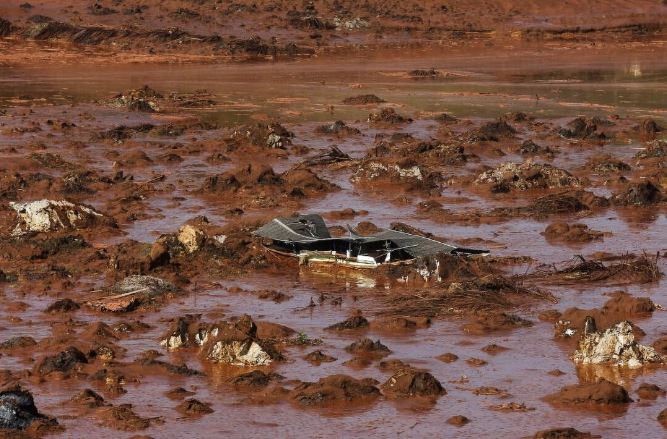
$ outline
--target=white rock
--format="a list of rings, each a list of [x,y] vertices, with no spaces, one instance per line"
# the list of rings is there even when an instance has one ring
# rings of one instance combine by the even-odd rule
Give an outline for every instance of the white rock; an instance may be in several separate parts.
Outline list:
[[[265,352],[259,344],[251,340],[243,341],[230,341],[226,342],[220,341],[215,342],[207,356],[211,361],[221,362],[239,366],[262,366],[270,364],[272,360],[268,353]]]
[[[45,232],[66,229],[75,229],[85,226],[97,218],[102,218],[103,215],[89,208],[66,201],[57,201],[44,199],[42,200],[21,203],[17,202],[9,202],[10,207],[16,211],[19,217],[19,222],[11,234],[14,236],[19,236],[33,232]]]
[[[575,363],[586,364],[603,364],[638,368],[649,363],[667,363],[667,356],[662,356],[652,347],[638,344],[635,340],[631,324],[627,321],[623,321],[603,331],[584,335],[579,343],[579,349],[573,354],[572,358]]]
[[[199,250],[203,244],[206,238],[206,234],[201,230],[188,224],[186,224],[180,228],[177,237],[178,241],[185,247],[188,253],[193,253]]]

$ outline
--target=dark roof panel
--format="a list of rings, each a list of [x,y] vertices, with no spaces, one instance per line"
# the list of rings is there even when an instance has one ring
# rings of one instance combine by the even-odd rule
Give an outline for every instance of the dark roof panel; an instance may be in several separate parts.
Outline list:
[[[287,218],[276,218],[253,233],[258,236],[284,242],[305,243],[328,240],[333,240],[322,217],[314,214]],[[403,232],[384,229],[372,236],[362,236],[355,234],[348,237],[335,238],[336,241],[353,241],[359,243],[370,243],[391,241],[395,249],[400,248],[414,258],[446,253],[486,253],[486,250],[465,249],[447,244],[428,238]]]

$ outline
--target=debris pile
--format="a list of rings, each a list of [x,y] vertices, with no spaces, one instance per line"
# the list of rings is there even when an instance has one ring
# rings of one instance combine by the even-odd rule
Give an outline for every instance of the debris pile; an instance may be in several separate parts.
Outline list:
[[[584,333],[577,349],[572,358],[575,363],[586,364],[602,364],[638,368],[650,363],[667,363],[667,357],[661,355],[652,347],[636,343],[632,325],[627,321],[623,321],[603,331],[594,331],[590,333]]]
[[[581,187],[583,183],[579,178],[575,177],[566,171],[548,164],[540,164],[529,161],[520,164],[512,163],[505,163],[494,169],[482,173],[475,179],[475,184],[479,185],[492,184],[492,192],[507,192],[513,189],[523,191],[531,189],[544,189],[570,187]]]

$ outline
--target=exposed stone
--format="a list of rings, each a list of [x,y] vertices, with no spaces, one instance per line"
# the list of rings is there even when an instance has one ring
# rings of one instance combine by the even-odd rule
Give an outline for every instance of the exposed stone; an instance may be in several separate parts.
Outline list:
[[[81,205],[77,205],[67,201],[57,201],[44,199],[42,200],[22,203],[16,202],[9,202],[10,207],[16,211],[19,217],[19,221],[12,233],[13,236],[20,236],[30,233],[46,232],[58,230],[73,230],[90,227],[94,224],[106,220],[104,216],[90,208]],[[107,218],[107,222],[112,223]]]
[[[479,185],[486,184],[490,184],[494,185],[494,191],[498,192],[507,191],[513,188],[522,191],[532,189],[563,188],[568,187],[578,187],[582,186],[582,181],[565,170],[558,168],[548,164],[539,164],[529,161],[520,164],[512,163],[506,163],[499,166],[494,169],[481,173],[475,180],[475,184]]]
[[[623,321],[601,332],[593,332],[589,334],[584,334],[579,343],[578,349],[572,356],[573,362],[584,364],[604,364],[637,368],[649,363],[667,363],[667,357],[661,355],[652,347],[638,344],[635,340],[632,325],[627,321]]]

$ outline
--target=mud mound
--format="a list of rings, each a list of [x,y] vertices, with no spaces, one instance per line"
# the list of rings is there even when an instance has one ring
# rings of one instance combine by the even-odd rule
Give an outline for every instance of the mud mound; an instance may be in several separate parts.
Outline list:
[[[495,332],[503,332],[523,327],[530,327],[534,323],[515,315],[504,313],[484,313],[479,316],[472,322],[463,325],[463,330],[467,333],[475,335],[484,335]]]
[[[355,315],[349,318],[344,321],[329,326],[325,329],[334,331],[355,330],[361,329],[368,328],[369,324],[368,320],[359,314],[360,315]]]
[[[410,159],[398,161],[388,160],[367,160],[361,163],[351,178],[352,182],[362,184],[360,183],[388,184],[390,183],[403,185],[406,190],[430,190],[438,187],[439,178],[439,174],[431,172]]]
[[[380,395],[380,390],[376,387],[377,381],[370,379],[357,379],[344,375],[333,375],[328,377],[322,378],[317,383],[306,382],[299,384],[290,392],[289,399],[298,406],[307,407],[316,407],[329,406],[337,404],[367,404],[376,400]]]
[[[326,354],[320,350],[315,351],[311,352],[304,357],[304,359],[312,364],[317,366],[325,362],[334,362],[338,360],[334,357]]]
[[[196,399],[193,398],[185,400],[176,407],[177,411],[187,416],[191,416],[198,417],[207,414],[213,413],[214,411],[209,403],[202,402]]]
[[[579,117],[574,119],[567,124],[567,128],[562,128],[557,132],[563,137],[572,139],[591,140],[599,141],[607,139],[609,137],[599,128],[602,126],[608,126],[612,123],[598,118],[589,118]]]
[[[644,181],[632,185],[622,192],[615,194],[611,199],[613,204],[623,206],[640,206],[653,205],[661,202],[665,199],[659,188],[649,181]]]
[[[323,125],[316,128],[316,132],[322,134],[329,135],[333,135],[341,137],[347,136],[358,135],[362,133],[359,129],[349,126],[342,121],[338,120],[328,125]]]
[[[438,397],[447,393],[439,381],[428,372],[409,368],[399,370],[390,377],[381,387],[385,396],[392,398],[417,397]]]
[[[118,94],[109,100],[109,104],[113,106],[125,108],[131,111],[148,112],[154,112],[159,111],[158,101],[163,98],[162,94],[152,89],[145,84],[143,87]]]
[[[507,123],[503,118],[496,121],[486,123],[468,134],[468,141],[472,142],[491,141],[496,142],[500,140],[513,137],[517,132],[514,128]]]
[[[593,435],[587,432],[581,432],[571,427],[567,427],[565,428],[557,428],[546,430],[539,431],[534,434],[533,439],[590,439],[599,438],[602,436]]]
[[[652,119],[646,119],[641,122],[639,129],[639,134],[641,138],[647,140],[651,140],[655,138],[657,134],[664,130],[663,128],[657,124],[657,122]]]
[[[243,201],[264,207],[273,207],[279,204],[281,198],[297,200],[310,196],[337,190],[337,186],[321,178],[311,170],[300,168],[294,168],[281,174],[276,174],[271,167],[263,165],[256,166],[248,165],[240,168],[207,178],[199,193],[227,195],[238,201]]]
[[[520,164],[510,163],[506,163],[494,169],[482,173],[476,178],[474,183],[478,185],[492,185],[491,192],[507,192],[513,189],[523,191],[531,189],[545,189],[569,187],[581,187],[583,182],[566,171],[552,166],[548,164],[539,164],[528,161]]]
[[[80,369],[81,365],[88,363],[86,356],[79,350],[75,347],[70,347],[59,353],[51,356],[46,357],[36,366],[36,372],[40,375],[44,376],[54,372],[58,372],[66,375],[73,371]]]
[[[236,366],[264,366],[283,358],[276,350],[273,345],[275,341],[272,332],[263,331],[264,340],[259,338],[258,325],[247,315],[243,315],[235,322],[221,322],[214,324],[199,323],[199,316],[193,316],[189,315],[175,320],[160,344],[170,349],[178,349],[183,347],[196,346],[200,347],[200,354],[203,359],[216,363],[224,363]],[[289,328],[283,327],[289,330],[288,334],[294,333]],[[285,330],[280,332],[285,335]]]
[[[403,116],[399,114],[392,108],[384,108],[378,112],[370,113],[368,117],[368,122],[373,125],[392,125],[408,123],[412,122],[412,119]]]
[[[380,358],[388,355],[392,352],[388,347],[384,345],[378,340],[374,341],[369,338],[362,338],[344,348],[346,351],[360,357]]]
[[[585,328],[585,323],[588,318],[592,318],[598,328],[606,328],[628,318],[639,319],[650,317],[656,307],[649,297],[634,297],[622,291],[613,294],[611,298],[603,305],[601,309],[580,309],[575,307],[566,309],[562,314],[556,314],[552,320],[556,322],[556,337],[569,336],[583,333]],[[563,332],[569,330],[570,335]]]
[[[604,233],[594,230],[589,229],[587,225],[581,223],[569,224],[556,222],[549,225],[542,234],[543,234],[548,241],[570,243],[584,243],[603,239]]]
[[[638,396],[642,399],[650,400],[654,400],[659,397],[663,397],[667,395],[667,391],[660,387],[654,384],[643,383],[638,387],[637,392]]]
[[[364,95],[360,95],[346,98],[341,102],[348,105],[360,105],[377,104],[386,102],[386,101],[373,94],[368,94]]]
[[[564,387],[558,392],[545,397],[546,401],[559,406],[573,406],[585,408],[591,408],[614,405],[625,405],[632,402],[625,388],[601,378],[599,382],[591,383],[577,384]]]
[[[595,173],[605,175],[615,173],[629,172],[632,168],[626,163],[609,155],[604,155],[591,158],[584,166],[587,169]]]
[[[9,35],[12,31],[12,24],[8,21],[2,18],[0,18],[0,37],[5,37]]]

